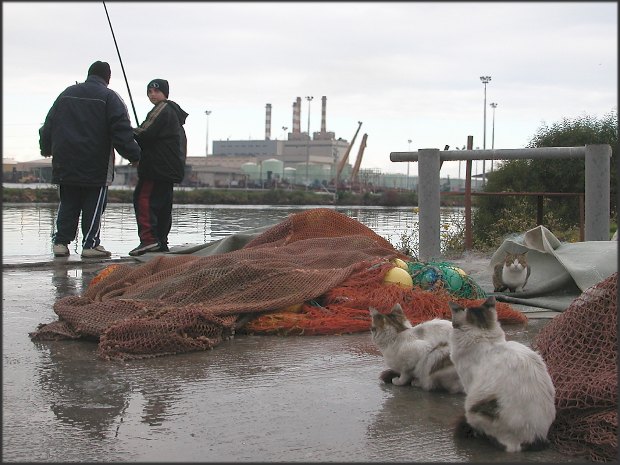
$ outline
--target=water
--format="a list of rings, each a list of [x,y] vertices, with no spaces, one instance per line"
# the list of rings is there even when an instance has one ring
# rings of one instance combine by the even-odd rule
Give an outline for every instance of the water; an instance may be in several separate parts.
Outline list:
[[[170,245],[202,244],[221,239],[235,233],[279,223],[290,215],[315,206],[273,206],[195,205],[175,205],[173,209],[173,224],[169,237]],[[3,259],[5,263],[14,263],[32,257],[50,257],[52,252],[52,235],[55,230],[57,204],[42,204],[4,203],[3,208]],[[418,216],[413,207],[357,207],[335,207],[336,210],[364,224],[396,246],[400,245],[402,235],[417,235]],[[103,216],[101,237],[102,243],[115,256],[124,256],[139,243],[133,205],[109,203]],[[463,210],[458,208],[442,209],[442,222],[447,224],[463,215]],[[72,255],[81,253],[82,233],[78,230],[78,239],[69,245]]]

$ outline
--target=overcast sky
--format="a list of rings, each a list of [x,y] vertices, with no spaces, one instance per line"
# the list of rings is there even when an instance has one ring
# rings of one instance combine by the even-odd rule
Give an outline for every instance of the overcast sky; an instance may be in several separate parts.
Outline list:
[[[618,2],[499,2],[495,3],[463,2],[299,2],[282,3],[202,2],[105,2],[140,123],[152,106],[146,97],[146,83],[156,77],[170,81],[170,97],[190,114],[185,125],[190,156],[205,155],[208,109],[210,154],[213,140],[265,139],[265,105],[272,103],[272,140],[286,137],[282,127],[292,128],[292,105],[297,96],[302,97],[301,130],[308,130],[308,96],[313,96],[310,112],[310,132],[320,131],[322,95],[327,97],[326,129],[350,142],[361,120],[362,126],[351,154],[353,164],[363,133],[369,134],[361,167],[405,174],[408,164],[389,161],[390,152],[465,146],[468,134],[474,137],[474,148],[483,146],[484,122],[484,87],[479,76],[492,76],[487,88],[486,147],[492,147],[493,111],[489,104],[495,102],[494,148],[523,148],[542,125],[587,115],[601,117],[618,109]],[[110,87],[119,93],[127,105],[132,125],[137,124],[103,2],[3,2],[3,157],[25,161],[39,159],[38,130],[57,95],[69,85],[85,80],[88,66],[96,60],[109,61],[112,71]],[[459,162],[444,163],[441,175],[458,176]],[[411,174],[417,174],[417,163],[410,163]]]

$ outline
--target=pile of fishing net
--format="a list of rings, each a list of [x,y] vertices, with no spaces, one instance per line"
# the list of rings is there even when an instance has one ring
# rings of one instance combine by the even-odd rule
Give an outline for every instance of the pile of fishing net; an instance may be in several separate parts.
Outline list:
[[[617,271],[606,279],[587,289],[561,314],[544,327],[534,340],[533,346],[544,358],[556,390],[556,418],[549,432],[549,438],[559,450],[567,454],[585,456],[594,461],[614,461],[618,460],[617,411],[618,407],[617,358],[617,308]]]
[[[397,258],[409,260],[386,240],[356,220],[330,209],[311,209],[293,215],[263,232],[240,249],[209,256],[163,254],[143,264],[115,264],[104,269],[91,283],[83,295],[60,298],[53,304],[58,321],[40,325],[30,336],[33,340],[74,339],[84,338],[98,340],[98,355],[105,359],[144,358],[212,348],[235,333],[324,335],[370,331],[369,306],[387,313],[395,303],[400,303],[413,324],[437,317],[450,319],[449,299],[467,305],[484,297],[463,272],[461,281],[471,292],[467,296],[451,294],[449,283],[436,282],[432,290],[383,282]],[[498,318],[505,323],[526,323],[527,317],[507,304],[498,303]]]

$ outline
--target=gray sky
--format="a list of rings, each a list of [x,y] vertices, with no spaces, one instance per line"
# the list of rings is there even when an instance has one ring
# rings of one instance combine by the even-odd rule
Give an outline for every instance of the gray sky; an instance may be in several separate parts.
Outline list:
[[[190,114],[185,125],[190,156],[205,155],[208,109],[210,146],[213,140],[265,139],[265,104],[272,103],[272,139],[284,139],[283,125],[292,130],[292,105],[297,96],[302,97],[301,130],[308,130],[308,96],[312,96],[309,131],[320,130],[322,95],[327,97],[326,129],[350,142],[361,120],[362,126],[351,154],[353,164],[363,133],[369,134],[361,168],[379,168],[383,171],[405,173],[407,164],[390,162],[389,152],[465,146],[468,134],[474,137],[474,148],[483,146],[484,120],[484,87],[479,77],[488,74],[486,148],[492,148],[493,111],[489,103],[496,102],[494,148],[523,148],[542,125],[587,115],[601,117],[618,109],[618,6],[616,2],[444,2],[276,2],[106,2],[140,123],[152,106],[146,97],[146,83],[155,77],[170,81],[170,97]],[[108,61],[113,69],[110,85],[125,100],[133,126],[136,122],[103,2],[3,2],[3,156],[23,161],[39,159],[38,130],[55,98],[68,86],[85,79],[88,66],[96,60]],[[458,176],[459,162],[444,163],[441,175]],[[417,174],[417,163],[410,163],[410,174]]]

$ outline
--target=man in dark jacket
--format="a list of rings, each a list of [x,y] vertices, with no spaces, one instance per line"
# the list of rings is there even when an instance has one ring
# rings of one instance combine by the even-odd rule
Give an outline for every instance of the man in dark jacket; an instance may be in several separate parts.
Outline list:
[[[109,63],[97,61],[89,67],[86,81],[69,87],[60,94],[51,108],[39,132],[41,156],[52,157],[52,183],[59,185],[60,202],[57,216],[53,250],[55,256],[69,256],[68,244],[76,238],[78,223],[81,214],[81,228],[83,236],[81,256],[85,258],[104,258],[112,255],[100,243],[100,222],[107,203],[108,186],[112,183],[114,175],[115,150],[133,164],[137,164],[141,154],[140,148],[134,139],[126,105],[117,93],[108,88],[111,72]]]
[[[140,244],[128,253],[132,256],[136,256],[155,251],[168,251],[168,236],[172,223],[173,184],[182,182],[184,175],[187,150],[187,142],[183,125],[188,115],[178,104],[168,99],[169,91],[168,81],[161,79],[153,79],[147,86],[147,95],[154,107],[148,114],[144,122],[134,130],[135,137],[142,150],[142,157],[138,169],[138,182],[134,192],[133,200],[138,229]]]

